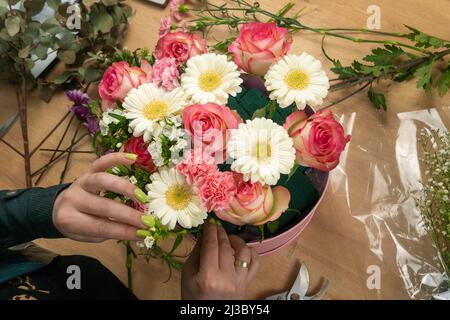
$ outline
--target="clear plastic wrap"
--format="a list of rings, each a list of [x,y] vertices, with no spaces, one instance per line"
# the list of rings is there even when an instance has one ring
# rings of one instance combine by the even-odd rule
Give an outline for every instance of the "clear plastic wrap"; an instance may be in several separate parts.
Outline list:
[[[447,130],[444,120],[450,107],[398,113],[389,112],[387,116],[373,114],[363,114],[336,111],[347,133],[352,134],[352,141],[343,155],[339,167],[332,173],[328,191],[335,196],[346,196],[348,214],[363,224],[367,239],[369,253],[360,253],[371,257],[366,257],[365,262],[370,261],[383,272],[394,273],[401,279],[405,293],[383,293],[383,278],[378,293],[378,298],[401,297],[416,299],[428,298],[439,291],[438,287],[444,280],[441,266],[436,257],[436,252],[425,228],[419,211],[416,207],[414,197],[421,188],[422,173],[420,163],[420,147],[418,143],[419,131],[424,128]]]

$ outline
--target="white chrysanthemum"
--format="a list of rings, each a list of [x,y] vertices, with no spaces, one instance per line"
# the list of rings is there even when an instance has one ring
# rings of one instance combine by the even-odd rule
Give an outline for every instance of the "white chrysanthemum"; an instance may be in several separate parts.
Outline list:
[[[245,181],[258,182],[269,185],[273,185],[277,183],[281,174],[288,174],[294,165],[295,159],[295,151],[292,140],[285,129],[270,119],[262,118],[257,118],[252,120],[247,120],[246,122],[239,125],[238,129],[232,130],[231,136],[227,146],[228,153],[234,160],[231,166],[232,170],[243,174]]]
[[[187,61],[187,67],[181,77],[181,86],[187,97],[191,103],[196,103],[205,104],[209,102],[213,102],[222,105],[226,104],[230,95],[234,96],[242,90],[240,86],[242,82],[238,68],[234,62],[228,61],[226,55],[218,55],[214,53],[206,53],[208,54],[198,55],[191,58]]]
[[[144,141],[148,141],[155,135],[154,131],[159,129],[157,122],[182,110],[185,105],[184,95],[181,89],[177,88],[169,92],[150,83],[147,83],[131,90],[125,99],[123,105],[125,112],[125,116],[129,119],[131,119],[130,126],[133,130],[134,137],[144,135]]]
[[[175,167],[161,169],[159,172],[152,174],[151,178],[152,182],[147,187],[149,202],[149,211],[159,218],[162,224],[167,226],[170,229],[174,229],[177,222],[184,228],[191,228],[202,224],[207,217],[207,211],[202,204],[199,196],[193,185],[188,184],[184,175],[179,172]]]
[[[322,68],[321,62],[305,52],[300,55],[287,55],[276,64],[272,65],[265,76],[265,83],[267,90],[271,92],[269,97],[273,100],[277,100],[278,104],[283,108],[287,107],[295,103],[298,109],[303,110],[307,105],[316,106],[322,104],[324,98],[327,96],[329,87],[329,80],[325,72]]]

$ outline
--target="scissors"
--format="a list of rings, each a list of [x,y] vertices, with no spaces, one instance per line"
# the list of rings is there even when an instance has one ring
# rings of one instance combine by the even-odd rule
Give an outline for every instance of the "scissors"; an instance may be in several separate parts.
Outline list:
[[[289,291],[284,292],[267,297],[266,300],[319,300],[323,297],[329,286],[329,280],[324,278],[324,279],[321,287],[317,293],[311,296],[306,295],[309,285],[309,273],[307,268],[305,264],[301,264],[299,272],[295,281],[293,285]]]

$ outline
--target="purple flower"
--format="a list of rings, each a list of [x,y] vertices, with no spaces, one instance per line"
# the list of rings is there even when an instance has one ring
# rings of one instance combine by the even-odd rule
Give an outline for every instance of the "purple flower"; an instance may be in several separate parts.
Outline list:
[[[93,114],[89,113],[86,117],[86,120],[84,125],[86,126],[91,136],[95,136],[96,134],[100,129],[98,120]]]
[[[73,112],[80,121],[86,121],[87,117],[90,113],[89,109],[88,108],[89,96],[85,93],[80,90],[68,90],[70,91],[66,91],[66,95],[71,102],[72,100],[72,106],[70,107],[70,111]]]
[[[67,92],[66,90],[66,95],[70,101],[71,100],[73,103],[73,105],[80,106],[86,106],[86,108],[89,101],[90,100],[88,95],[82,91],[80,90],[68,90]]]
[[[70,90],[65,92],[68,99],[73,103],[70,109],[80,121],[82,121],[87,128],[90,134],[93,136],[99,131],[99,125],[97,117],[93,114],[91,112],[88,107],[88,103],[90,99],[87,94],[80,90]]]

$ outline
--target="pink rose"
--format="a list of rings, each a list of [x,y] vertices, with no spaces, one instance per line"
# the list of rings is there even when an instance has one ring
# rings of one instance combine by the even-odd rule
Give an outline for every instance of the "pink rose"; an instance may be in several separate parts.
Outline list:
[[[279,186],[272,188],[266,185],[264,187],[260,182],[254,183],[244,181],[242,174],[234,173],[234,177],[236,186],[236,191],[235,195],[231,200],[227,209],[215,212],[220,219],[236,225],[243,225],[247,224],[256,225],[262,225],[268,222],[277,220],[289,207],[290,197],[290,193],[285,187]]]
[[[209,154],[216,156],[219,163],[224,161],[224,152],[220,152],[226,150],[226,146],[227,130],[237,128],[239,124],[243,122],[238,114],[227,107],[218,105],[214,103],[208,103],[204,105],[198,104],[190,105],[183,110],[182,116],[184,128],[192,137],[194,148],[201,148],[206,147]],[[219,151],[221,154],[214,154]]]
[[[340,154],[344,149],[347,143],[350,139],[350,135],[345,135],[342,125],[334,119],[330,110],[323,110],[314,114],[308,118],[304,111],[296,111],[286,118],[286,122],[283,126],[294,140],[294,146],[296,150],[296,162],[300,165],[311,167],[325,171],[330,171],[336,167],[339,163]]]
[[[152,67],[147,61],[143,60],[141,62],[141,67],[130,66],[128,63],[123,61],[119,62],[115,62],[106,70],[98,87],[99,94],[102,99],[102,108],[105,112],[108,109],[112,108],[117,99],[123,101],[131,89],[136,88],[142,84],[151,82],[152,78]]]
[[[190,57],[201,54],[205,53],[207,51],[206,42],[202,37],[197,34],[191,34],[181,31],[177,31],[179,32],[169,33],[159,39],[156,46],[155,53],[157,59],[161,59],[165,57],[172,57],[176,59],[179,63],[183,63],[187,61]]]
[[[171,28],[172,20],[170,16],[165,17],[161,18],[160,24],[159,33],[160,38],[170,33]]]
[[[148,151],[148,144],[145,143],[142,136],[139,137],[131,137],[124,145],[124,152],[128,153],[132,153],[137,155],[137,159],[134,163],[136,167],[140,167],[150,173],[156,172],[156,167],[153,162],[150,154]]]
[[[239,37],[229,45],[228,51],[233,54],[235,63],[246,72],[261,76],[264,76],[272,63],[286,54],[290,48],[292,42],[292,38],[287,29],[277,26],[276,23],[250,22],[241,27]]]
[[[170,91],[179,86],[179,82],[180,74],[178,66],[178,63],[176,59],[171,57],[166,57],[156,61],[153,67],[153,83],[161,86]]]
[[[186,176],[188,183],[197,185],[201,184],[206,176],[214,173],[217,169],[214,159],[206,153],[199,149],[190,150],[185,156],[184,154],[184,160],[177,165],[177,169],[184,175]]]
[[[208,211],[216,211],[223,210],[228,208],[229,204],[235,193],[236,188],[232,172],[221,172],[217,170],[205,176],[199,187],[199,191],[200,197],[203,203]]]

